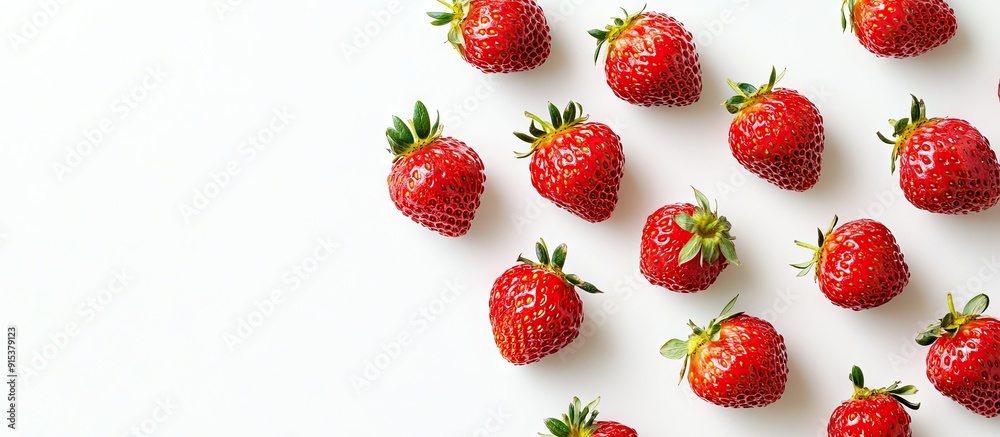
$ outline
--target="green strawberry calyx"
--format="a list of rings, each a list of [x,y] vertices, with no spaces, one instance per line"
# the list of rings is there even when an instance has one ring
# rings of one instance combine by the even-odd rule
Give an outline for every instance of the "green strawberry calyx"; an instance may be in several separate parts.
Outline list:
[[[722,323],[745,313],[741,312],[731,313],[739,296],[738,294],[727,304],[718,317],[710,321],[706,328],[699,327],[692,321],[688,320],[688,325],[693,332],[686,341],[679,339],[671,339],[661,347],[660,352],[666,358],[674,360],[683,359],[679,383],[683,381],[688,368],[689,358],[697,352],[701,347],[707,343],[718,341],[721,336]]]
[[[743,108],[753,105],[763,97],[769,95],[773,90],[775,85],[784,77],[786,70],[778,74],[775,67],[772,67],[772,71],[768,83],[763,85],[759,88],[747,83],[737,83],[727,78],[727,83],[737,94],[723,103],[729,113],[736,114]]]
[[[937,323],[931,325],[925,330],[918,334],[916,342],[923,346],[928,346],[934,343],[937,339],[947,335],[953,338],[955,337],[963,325],[982,316],[988,307],[990,302],[989,298],[986,294],[981,294],[974,297],[967,303],[962,312],[957,312],[952,294],[949,293],[947,297],[948,302],[949,312]]]
[[[843,0],[840,13],[841,11],[842,32],[846,32],[848,25],[849,21],[852,32],[856,31],[855,20],[855,13],[854,15],[856,0]]]
[[[898,120],[890,119],[889,123],[893,128],[893,139],[888,138],[880,132],[877,133],[878,138],[883,142],[894,146],[891,158],[891,172],[894,173],[899,156],[905,143],[912,134],[925,123],[934,120],[926,118],[926,109],[924,101],[911,94],[912,101],[910,118],[905,118]]]
[[[690,214],[679,214],[672,219],[682,229],[693,234],[689,240],[682,248],[678,257],[678,265],[682,265],[692,260],[700,254],[699,261],[700,265],[716,263],[721,254],[728,263],[740,264],[733,241],[736,238],[730,235],[732,225],[726,217],[718,214],[717,207],[713,210],[706,196],[698,190],[693,188],[697,202],[694,212]]]
[[[438,113],[435,122],[431,124],[428,110],[421,101],[416,101],[413,118],[405,122],[397,116],[393,116],[393,126],[386,130],[386,137],[390,146],[389,150],[395,157],[394,161],[402,158],[437,140],[442,135],[443,127],[440,123],[440,113]]]
[[[567,252],[567,244],[561,244],[550,254],[546,244],[542,238],[536,244],[536,256],[539,258],[537,262],[521,256],[518,257],[518,261],[531,266],[541,268],[557,275],[565,282],[592,294],[604,293],[594,285],[580,279],[577,275],[564,273],[562,269],[565,263]]]
[[[807,275],[812,268],[816,265],[816,272],[815,276],[817,280],[820,273],[820,262],[824,244],[829,236],[835,228],[839,219],[836,214],[828,229],[825,233],[819,228],[817,228],[818,236],[818,243],[815,245],[796,240],[795,244],[799,246],[814,251],[813,257],[808,261],[796,264],[790,265],[800,270],[797,276],[800,277]]]
[[[900,386],[901,382],[897,381],[887,387],[876,389],[870,389],[865,386],[864,376],[862,370],[857,366],[853,366],[852,371],[849,378],[854,386],[853,400],[864,400],[879,396],[889,396],[904,406],[912,410],[918,410],[921,404],[911,402],[903,397],[916,394],[918,391],[916,387],[912,385]]]
[[[550,433],[538,433],[542,437],[589,437],[593,435],[599,427],[594,423],[599,412],[595,409],[600,401],[599,397],[585,406],[581,406],[581,400],[575,396],[569,406],[568,413],[562,415],[562,419],[550,418],[544,421],[546,427]]]
[[[468,15],[472,0],[453,0],[449,1],[443,0],[437,0],[449,10],[449,12],[429,12],[426,14],[434,20],[430,24],[437,26],[450,25],[448,36],[448,41],[459,53],[464,55],[463,48],[465,43],[462,31],[462,26],[466,16]]]
[[[525,116],[532,120],[529,129],[530,135],[519,132],[514,132],[515,136],[525,142],[531,144],[531,149],[527,152],[514,152],[518,158],[527,158],[540,148],[549,143],[552,137],[588,120],[589,116],[583,115],[583,109],[581,104],[570,101],[562,113],[554,104],[548,102],[548,109],[551,122],[548,122],[529,112],[525,112]]]
[[[606,43],[610,47],[621,34],[631,27],[634,22],[642,15],[648,5],[645,5],[640,11],[634,14],[630,14],[622,7],[625,18],[613,17],[613,24],[606,25],[604,29],[592,29],[587,32],[597,40],[597,47],[594,56],[594,61],[596,65],[601,52]]]

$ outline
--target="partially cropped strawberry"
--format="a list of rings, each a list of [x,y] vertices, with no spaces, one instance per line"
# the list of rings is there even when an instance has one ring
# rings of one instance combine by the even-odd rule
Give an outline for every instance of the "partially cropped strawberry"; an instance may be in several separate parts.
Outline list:
[[[698,205],[679,203],[664,206],[649,216],[643,230],[640,247],[640,270],[650,283],[664,287],[672,291],[686,293],[706,290],[730,263],[739,264],[732,235],[730,235],[731,223],[712,209],[707,198],[695,188],[695,195]]]
[[[551,124],[530,113],[525,113],[532,121],[529,129],[530,135],[516,132],[515,136],[531,145],[531,150],[526,153],[517,153],[518,158],[531,157],[530,168],[531,182],[539,194],[564,209],[590,222],[599,222],[608,219],[614,210],[618,200],[618,193],[624,169],[625,157],[619,136],[608,126],[602,123],[588,122],[581,105],[571,101],[562,113],[550,102],[548,106]]]
[[[845,32],[849,25],[862,45],[870,52],[880,57],[906,58],[922,54],[946,43],[957,33],[957,22],[953,9],[943,0],[844,0],[841,10],[842,26]]]
[[[502,356],[508,361],[516,365],[530,364],[558,351],[576,339],[584,318],[582,301],[574,287],[590,293],[602,293],[593,285],[583,281],[576,275],[563,273],[562,269],[566,258],[567,246],[563,243],[550,255],[543,239],[536,244],[536,251],[539,261],[534,262],[523,257],[518,258],[519,264],[507,270],[494,282],[489,299],[490,319],[496,344]]]
[[[544,423],[551,434],[539,433],[540,437],[638,437],[637,432],[633,429],[617,422],[607,421],[595,421],[598,414],[596,408],[601,399],[599,398],[582,408],[579,398],[575,397],[570,405],[567,414],[563,414],[562,419],[552,418],[546,419]]]
[[[851,399],[841,404],[833,413],[827,429],[829,437],[855,437],[868,436],[891,437],[913,437],[910,426],[911,418],[904,406],[915,411],[921,406],[906,400],[904,396],[916,394],[918,390],[913,385],[901,386],[898,381],[888,387],[873,390],[865,387],[863,373],[859,367],[854,366],[850,378],[854,386],[854,393]]]
[[[484,190],[485,175],[483,163],[477,153],[464,143],[453,138],[441,136],[443,127],[438,121],[431,125],[428,111],[424,104],[418,101],[415,106],[414,118],[407,123],[393,115],[393,127],[387,129],[386,136],[395,158],[387,180],[390,196],[396,208],[416,222],[443,235],[453,237],[464,235],[470,228]]]
[[[702,75],[699,58],[692,34],[676,19],[663,13],[642,11],[631,15],[624,11],[627,18],[614,18],[614,22],[603,29],[593,29],[588,32],[597,39],[596,62],[605,43],[608,47],[605,65],[606,81],[616,96],[634,105],[679,107],[693,104],[700,99],[702,88]]]
[[[983,211],[995,206],[1000,200],[1000,166],[987,138],[965,120],[950,118],[927,118],[924,101],[912,96],[911,119],[889,120],[894,129],[893,141],[878,132],[878,136],[883,142],[893,145],[891,170],[895,173],[897,158],[900,166],[900,184],[905,197],[917,208],[935,213],[952,214],[964,214]]]
[[[986,417],[1000,417],[1000,320],[983,315],[989,304],[988,296],[981,294],[970,300],[961,313],[956,311],[953,298],[949,293],[948,298],[949,313],[944,316],[939,323],[932,325],[917,337],[917,344],[930,347],[926,361],[928,378],[938,391],[976,413]]]
[[[795,243],[814,252],[812,259],[806,262],[791,265],[801,270],[798,276],[805,276],[815,265],[816,269],[815,277],[824,295],[837,306],[858,311],[882,306],[901,293],[908,282],[910,274],[902,253],[891,231],[880,222],[869,219],[862,219],[849,222],[835,229],[838,219],[836,215],[826,233],[818,228],[819,240],[816,246],[799,241]]]
[[[736,116],[730,126],[729,135],[730,148],[737,161],[750,172],[783,189],[803,192],[816,184],[820,176],[825,139],[823,119],[817,107],[806,97],[794,90],[773,87],[785,74],[778,75],[773,67],[769,81],[759,89],[750,84],[728,81],[729,85],[738,94],[725,102],[726,109]]]
[[[507,73],[531,70],[543,64],[549,56],[551,49],[551,38],[548,25],[542,8],[533,0],[439,0],[450,12],[432,12],[427,14],[433,19],[432,24],[437,26],[450,25],[448,40],[468,63],[485,73]]]
[[[664,344],[660,351],[662,355],[670,359],[684,359],[681,380],[687,375],[691,389],[697,396],[715,405],[733,408],[749,408],[766,406],[779,400],[784,392],[788,376],[787,353],[783,337],[765,320],[742,313],[730,313],[738,297],[729,302],[718,318],[712,320],[705,329],[688,322],[694,333],[687,340],[673,339]]]

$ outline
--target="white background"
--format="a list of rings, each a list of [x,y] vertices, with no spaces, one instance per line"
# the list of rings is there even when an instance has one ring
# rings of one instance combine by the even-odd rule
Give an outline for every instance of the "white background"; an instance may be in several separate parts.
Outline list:
[[[553,54],[535,72],[487,77],[461,61],[423,12],[442,9],[434,0],[404,1],[387,14],[387,0],[352,2],[232,0],[232,10],[215,1],[69,1],[46,13],[36,0],[0,3],[0,145],[0,322],[20,326],[20,436],[121,436],[143,426],[155,435],[356,436],[520,436],[543,431],[542,418],[561,413],[572,396],[603,397],[601,417],[631,424],[645,437],[690,433],[750,436],[821,436],[831,410],[850,394],[849,368],[861,364],[872,385],[900,380],[918,385],[923,408],[913,414],[917,436],[962,431],[968,437],[995,435],[999,422],[978,417],[936,393],[924,375],[923,355],[911,340],[944,307],[946,291],[957,292],[961,305],[978,290],[995,290],[999,208],[970,217],[937,216],[908,205],[889,171],[890,149],[873,135],[889,129],[886,119],[908,115],[910,92],[926,99],[929,115],[963,117],[1000,142],[996,1],[952,1],[961,27],[950,44],[909,61],[877,59],[839,29],[838,1],[749,0],[651,1],[648,9],[672,13],[696,35],[706,84],[701,101],[692,107],[643,109],[615,99],[591,59],[594,44],[585,31],[608,23],[621,5],[634,12],[643,1],[540,0],[552,26]],[[461,239],[443,238],[412,223],[393,208],[384,182],[392,161],[383,137],[391,114],[408,115],[416,98],[441,111],[447,134],[474,146],[486,163],[487,188],[471,232]],[[688,335],[687,319],[705,323],[737,292],[740,309],[770,319],[787,340],[791,371],[785,397],[768,408],[736,411],[705,404],[677,383],[678,366],[657,353],[665,340]],[[530,185],[526,162],[512,155],[525,146],[509,133],[528,127],[522,111],[542,113],[548,99],[563,105],[571,98],[581,102],[593,120],[608,123],[622,136],[628,160],[618,208],[609,221],[591,225],[541,200]],[[492,282],[540,237],[570,245],[567,269],[605,289],[606,295],[585,296],[587,331],[569,350],[519,369],[500,359],[492,340],[486,299]],[[772,65],[789,68],[783,84],[811,96],[827,120],[824,168],[819,184],[807,193],[784,192],[747,174],[731,157],[725,137],[732,117],[719,104],[730,95],[724,79],[763,83]],[[797,278],[789,264],[809,257],[791,241],[812,238],[837,213],[844,221],[870,215],[893,229],[913,274],[904,294],[880,309],[857,313],[831,306],[811,279]],[[733,223],[742,267],[728,269],[708,292],[682,296],[651,286],[638,273],[638,236],[647,215],[664,204],[692,200],[692,184],[716,200]],[[276,109],[295,116],[279,133],[268,131]],[[101,124],[111,129],[92,148],[78,145]],[[232,162],[240,169],[223,188],[212,180]],[[116,294],[104,289],[121,268],[130,279]],[[269,139],[253,157],[242,143],[253,134]],[[449,284],[461,287],[457,299],[440,300]],[[86,152],[66,173],[68,150]],[[383,366],[356,388],[369,362]],[[122,94],[146,97],[123,111]],[[336,254],[326,259],[320,240],[336,243]],[[195,215],[182,212],[208,190]],[[285,297],[276,305],[264,303],[276,288]],[[391,345],[401,334],[410,341],[398,351]],[[32,32],[23,19],[45,24]]]

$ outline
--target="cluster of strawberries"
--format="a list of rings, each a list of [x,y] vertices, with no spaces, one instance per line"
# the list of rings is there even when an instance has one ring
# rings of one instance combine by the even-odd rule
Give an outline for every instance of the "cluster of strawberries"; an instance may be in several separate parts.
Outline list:
[[[913,96],[910,117],[892,121],[892,140],[879,132],[879,139],[893,146],[892,171],[899,165],[900,183],[906,198],[917,208],[940,214],[965,214],[987,210],[1000,202],[1000,165],[987,139],[965,120],[927,117],[924,102]],[[395,157],[388,183],[394,205],[412,220],[449,237],[463,236],[470,228],[484,190],[484,166],[476,151],[457,139],[442,136],[443,128],[418,101],[411,121],[394,117],[386,136]],[[608,125],[589,121],[580,104],[572,101],[562,110],[550,103],[547,120],[528,112],[528,133],[514,133],[531,148],[517,157],[530,159],[531,183],[542,197],[591,223],[607,220],[615,210],[625,157],[620,138]],[[686,339],[669,340],[660,350],[666,358],[685,360],[681,374],[700,398],[723,407],[745,408],[766,406],[784,394],[788,370],[784,339],[768,321],[733,310],[736,298],[704,328],[689,322],[693,333]],[[550,251],[542,239],[536,245],[537,262],[523,257],[494,282],[489,300],[490,318],[497,347],[504,358],[517,366],[533,363],[575,341],[583,320],[583,304],[575,289],[600,294],[599,288],[563,270],[568,248],[563,244]],[[750,172],[785,190],[806,191],[818,183],[825,139],[822,116],[815,105],[795,90],[774,87],[782,75],[773,68],[768,82],[760,87],[728,81],[735,94],[724,105],[735,117],[729,132],[729,145],[736,160]],[[638,106],[686,106],[698,101],[703,87],[699,57],[691,34],[673,16],[643,10],[588,33],[597,39],[596,63],[606,46],[605,70],[608,84],[616,96]],[[707,290],[729,264],[739,264],[730,222],[696,189],[695,202],[666,205],[650,215],[641,234],[640,271],[651,283],[679,293]],[[837,218],[815,244],[795,243],[814,252],[809,261],[794,265],[803,277],[814,268],[820,289],[834,305],[857,311],[881,306],[902,292],[911,275],[894,237],[885,225],[865,218],[837,226]],[[938,391],[987,418],[1000,415],[1000,320],[983,315],[990,301],[986,295],[975,296],[960,313],[948,295],[949,313],[918,336],[917,343],[928,347],[927,376]],[[552,46],[544,13],[534,0],[440,0],[450,11],[430,14],[435,25],[450,26],[448,40],[468,63],[488,74],[530,70],[545,62]],[[866,49],[879,56],[903,58],[919,55],[948,42],[958,29],[953,10],[942,0],[843,0],[842,17]],[[917,393],[915,387],[898,383],[879,389],[866,388],[861,370],[855,366],[850,376],[855,394],[832,413],[829,436],[910,436],[910,417],[903,407],[918,408],[902,397]],[[560,437],[604,437],[637,436],[636,430],[614,422],[595,421],[597,401],[583,407],[576,398],[563,418],[544,421],[551,434]]]

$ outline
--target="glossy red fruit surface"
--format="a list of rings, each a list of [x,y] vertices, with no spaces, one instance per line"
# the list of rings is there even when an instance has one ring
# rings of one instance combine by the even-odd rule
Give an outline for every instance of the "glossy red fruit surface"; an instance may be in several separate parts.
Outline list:
[[[920,55],[946,43],[956,34],[958,26],[954,11],[944,0],[844,0],[843,24],[845,31],[849,24],[862,46],[872,53],[882,57],[905,58]]]
[[[432,128],[426,108],[419,101],[415,110],[414,131],[398,118],[394,116],[394,127],[387,130],[387,137],[395,157],[387,182],[391,200],[397,209],[414,221],[445,236],[456,237],[467,233],[478,209],[486,178],[483,164],[477,153],[463,142],[453,138],[440,136],[442,127],[436,122]]]
[[[918,344],[930,346],[926,359],[927,377],[939,392],[977,414],[987,417],[1000,417],[1000,320],[983,315],[989,304],[989,298],[985,295],[978,295],[972,299],[961,313],[955,310],[952,296],[948,295],[949,313],[937,324],[931,326],[917,338]]]
[[[878,307],[887,303],[902,292],[909,281],[910,273],[901,251],[891,231],[880,222],[868,219],[855,220],[836,227],[837,217],[824,235],[821,230],[818,246],[797,242],[801,246],[814,250],[814,258],[807,263],[793,265],[802,270],[800,276],[806,275],[811,267],[816,266],[816,277],[821,291],[835,305],[857,311]]]
[[[450,13],[430,13],[435,25],[451,25],[449,40],[467,62],[485,73],[509,73],[530,70],[542,65],[547,59],[551,50],[550,30],[543,11],[535,0],[453,0]]]
[[[728,82],[737,94],[726,102],[727,109],[736,116],[730,125],[729,134],[729,143],[732,154],[741,165],[755,175],[783,189],[795,191],[804,191],[810,189],[818,182],[822,167],[822,156],[825,146],[824,120],[816,106],[808,99],[795,90],[773,87],[785,74],[778,75],[773,68],[770,81],[759,89],[749,84]]]
[[[883,142],[894,145],[891,168],[895,171],[897,158],[899,162],[900,185],[907,200],[919,209],[942,214],[965,214],[984,211],[1000,203],[1000,164],[988,140],[975,128],[966,121],[952,118],[927,118],[924,102],[914,96],[911,111],[911,118],[896,121],[894,128],[894,139],[889,139],[878,133]]]
[[[538,193],[558,206],[590,222],[600,222],[609,219],[617,205],[620,185],[624,173],[625,157],[620,137],[606,124],[587,121],[587,117],[582,115],[582,106],[571,101],[561,114],[553,104],[549,104],[550,121],[545,121],[533,114],[526,115],[533,120],[529,130],[532,134],[514,133],[517,137],[531,144],[531,151],[517,155],[522,158],[530,157],[529,171],[532,184]]]
[[[490,319],[496,344],[501,355],[512,364],[521,365],[533,363],[548,355],[557,352],[577,338],[584,317],[582,301],[576,291],[575,287],[591,293],[601,293],[594,285],[581,281],[576,275],[566,274],[561,270],[566,257],[566,245],[560,245],[550,256],[543,240],[536,245],[539,263],[520,257],[519,264],[505,271],[493,284],[489,299]]]
[[[692,390],[697,396],[715,405],[732,408],[747,408],[762,407],[780,400],[785,390],[789,368],[786,347],[783,338],[770,323],[762,319],[741,313],[729,314],[737,299],[733,299],[718,318],[711,321],[706,329],[691,324],[694,333],[686,340],[675,339],[667,342],[661,349],[661,354],[668,358],[685,360],[682,378],[686,375]]]
[[[699,101],[702,89],[702,73],[699,57],[692,34],[676,19],[666,14],[655,12],[641,12],[622,19],[615,19],[615,23],[602,30],[590,30],[591,35],[598,39],[599,44],[595,58],[596,62],[603,44],[607,43],[607,54],[605,62],[605,71],[608,84],[616,96],[632,104],[643,106],[669,106],[674,107],[687,106]]]

